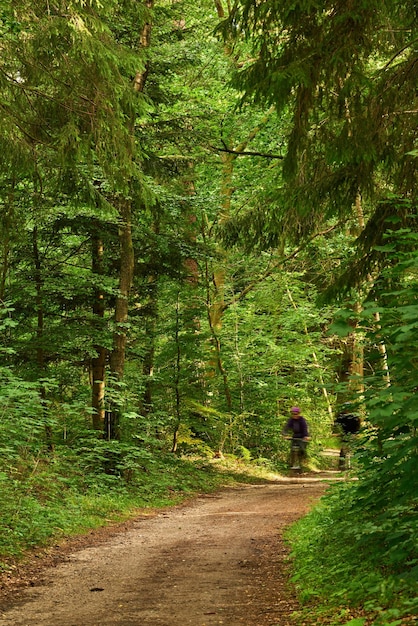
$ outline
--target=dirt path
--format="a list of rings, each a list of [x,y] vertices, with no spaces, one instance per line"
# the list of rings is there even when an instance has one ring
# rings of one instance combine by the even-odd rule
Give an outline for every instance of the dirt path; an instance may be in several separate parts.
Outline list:
[[[140,517],[116,530],[91,535],[85,546],[74,544],[57,548],[53,558],[55,565],[40,565],[29,571],[26,587],[14,596],[12,604],[9,592],[0,608],[0,625],[5,626],[187,626],[210,626],[214,625],[241,626],[295,625],[290,616],[298,607],[287,585],[287,550],[281,538],[284,527],[305,513],[326,488],[322,482],[300,480],[284,484],[276,483],[229,488],[215,495],[198,497],[190,503]]]

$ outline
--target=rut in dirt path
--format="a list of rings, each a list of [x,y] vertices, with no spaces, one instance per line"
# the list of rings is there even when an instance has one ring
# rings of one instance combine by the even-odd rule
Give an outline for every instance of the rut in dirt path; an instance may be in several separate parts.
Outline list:
[[[324,483],[298,482],[294,484],[274,484],[229,488],[213,496],[202,496],[190,503],[137,519],[128,531],[110,538],[108,542],[69,554],[63,564],[44,570],[36,585],[19,594],[16,604],[0,612],[0,626],[210,626],[222,624],[226,626],[296,626],[290,615],[299,608],[287,582],[287,549],[282,540],[282,529],[306,512],[325,489]]]

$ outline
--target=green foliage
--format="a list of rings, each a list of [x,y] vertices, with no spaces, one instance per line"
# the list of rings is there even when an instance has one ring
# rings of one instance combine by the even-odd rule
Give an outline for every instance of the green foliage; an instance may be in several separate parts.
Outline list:
[[[367,336],[368,357],[373,365],[373,374],[365,377],[366,386],[363,401],[368,416],[361,441],[359,481],[332,490],[311,515],[297,525],[291,532],[296,568],[295,581],[314,596],[329,597],[334,605],[345,602],[355,605],[362,604],[377,615],[375,624],[389,623],[390,619],[414,614],[417,610],[418,553],[416,539],[418,528],[418,506],[416,472],[417,445],[416,374],[415,362],[418,347],[417,302],[417,271],[416,232],[404,231],[387,233],[392,245],[387,249],[391,262],[374,285],[373,300],[366,302],[361,317],[359,331]],[[377,348],[380,344],[385,347],[385,359]],[[379,310],[379,322],[374,316]]]
[[[383,261],[375,246],[382,242],[388,216],[398,217],[409,227],[414,222],[402,209],[400,198],[416,198],[416,166],[412,152],[416,138],[416,116],[409,104],[416,101],[416,55],[414,19],[416,8],[414,2],[388,3],[360,0],[339,6],[332,1],[312,2],[236,0],[221,29],[226,40],[241,44],[244,39],[252,49],[243,55],[234,81],[242,89],[244,102],[271,105],[278,110],[283,131],[283,168],[270,183],[258,210],[252,210],[242,224],[261,245],[265,245],[266,232],[285,233],[297,242],[330,225],[328,219],[339,220],[346,232],[348,228],[358,235],[363,228],[360,222],[364,219],[367,226],[360,235],[349,265],[342,264],[333,277],[336,284],[332,296],[366,280]],[[353,205],[361,196],[362,215],[353,216]],[[254,236],[258,217],[259,226]]]
[[[293,580],[306,599],[313,598],[321,611],[335,612],[335,607],[346,605],[354,607],[362,606],[371,613],[376,614],[375,625],[390,617],[407,616],[417,610],[416,599],[416,566],[417,558],[415,536],[417,521],[416,515],[394,504],[386,517],[386,524],[380,519],[376,520],[375,511],[370,511],[359,495],[357,486],[353,483],[334,488],[330,492],[307,518],[296,524],[289,533],[296,572]]]
[[[248,449],[241,445],[237,447],[235,452],[238,458],[240,458],[248,462],[251,460],[251,453]]]
[[[8,368],[0,368],[0,404],[1,408],[0,419],[0,445],[2,461],[2,465],[14,462],[36,453],[45,446],[45,427],[47,423],[47,419],[44,413],[39,394],[38,383],[28,382],[16,377]]]

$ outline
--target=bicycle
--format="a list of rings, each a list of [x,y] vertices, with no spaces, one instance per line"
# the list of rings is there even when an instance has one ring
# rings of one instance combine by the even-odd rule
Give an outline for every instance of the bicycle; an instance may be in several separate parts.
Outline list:
[[[291,440],[290,459],[290,469],[296,471],[301,471],[303,462],[306,456],[307,441],[303,439],[294,437],[292,438],[286,438]]]
[[[341,438],[341,445],[339,457],[339,467],[340,471],[347,471],[351,469],[351,460],[353,452],[353,444],[355,435],[351,434],[344,434]]]

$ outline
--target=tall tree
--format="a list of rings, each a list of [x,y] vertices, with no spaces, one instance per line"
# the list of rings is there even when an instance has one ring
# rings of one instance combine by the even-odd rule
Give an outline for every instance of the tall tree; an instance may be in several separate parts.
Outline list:
[[[417,54],[415,45],[417,8],[414,2],[397,3],[369,1],[337,2],[325,0],[314,5],[309,2],[289,2],[237,0],[223,29],[229,38],[247,38],[252,48],[248,60],[244,58],[236,80],[244,90],[244,101],[262,102],[276,107],[278,113],[290,117],[282,170],[286,183],[276,194],[286,211],[281,219],[289,224],[289,213],[293,221],[291,231],[299,236],[311,232],[315,225],[336,215],[348,220],[358,193],[362,194],[367,225],[358,238],[359,255],[340,282],[353,284],[376,272],[376,264],[383,255],[372,247],[381,241],[389,217],[395,216],[405,223],[411,220],[393,198],[416,195],[416,169],[412,151],[416,141],[416,102]]]
[[[36,176],[39,183],[38,199],[47,194],[52,199],[61,193],[81,195],[94,206],[100,206],[95,199],[98,194],[114,205],[115,212],[119,217],[120,249],[120,268],[119,291],[116,299],[114,345],[111,355],[111,368],[116,378],[121,378],[123,371],[128,300],[133,268],[130,201],[123,197],[132,196],[132,188],[137,189],[136,195],[144,195],[141,189],[144,185],[138,158],[140,150],[134,136],[134,118],[144,110],[144,99],[137,87],[137,77],[145,72],[143,49],[123,39],[124,7],[140,33],[147,18],[144,5],[127,2],[126,7],[91,3],[53,5],[41,1],[34,3],[19,2],[9,6],[10,20],[3,47],[2,88],[4,96],[2,138],[5,143],[13,139],[12,146],[4,156],[6,171],[11,170],[17,150],[25,156],[19,171],[21,179]],[[102,420],[102,390],[93,396],[95,426]],[[99,375],[97,361],[93,385],[103,385],[103,371]],[[104,351],[99,347],[100,368],[103,369]],[[98,311],[96,294],[94,312],[101,317],[102,307]],[[94,264],[99,253],[96,245]],[[39,210],[33,201],[33,211]]]

